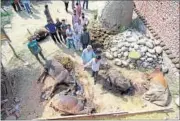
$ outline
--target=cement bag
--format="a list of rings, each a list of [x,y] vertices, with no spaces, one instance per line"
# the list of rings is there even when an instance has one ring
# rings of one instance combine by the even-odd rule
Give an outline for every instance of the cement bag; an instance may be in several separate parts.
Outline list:
[[[151,102],[152,103],[153,103],[160,106],[167,106],[170,102],[170,93],[168,87],[166,88],[162,85],[157,82],[152,82],[154,83],[150,83],[150,85],[149,89],[143,96],[144,99]]]
[[[107,80],[110,84],[111,86],[115,87],[119,90],[123,92],[126,92],[131,86],[132,88],[132,86],[129,79],[126,79],[122,74],[115,70],[112,70],[112,69],[108,71],[107,76],[108,77]]]

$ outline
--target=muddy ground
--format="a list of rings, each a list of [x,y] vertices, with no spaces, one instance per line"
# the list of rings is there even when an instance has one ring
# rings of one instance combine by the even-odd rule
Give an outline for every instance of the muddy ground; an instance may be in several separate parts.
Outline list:
[[[18,13],[14,13],[14,16],[12,20],[12,28],[6,28],[6,31],[11,39],[14,47],[19,56],[24,60],[28,62],[30,66],[25,66],[23,62],[13,56],[13,54],[8,45],[4,44],[3,43],[2,50],[4,54],[3,62],[7,70],[15,75],[14,79],[15,87],[14,94],[21,99],[21,103],[20,108],[21,114],[19,119],[30,119],[51,117],[55,116],[60,115],[59,112],[55,112],[49,105],[48,101],[40,102],[40,96],[42,91],[53,84],[53,79],[49,77],[46,79],[45,84],[37,84],[36,81],[42,70],[42,66],[36,61],[35,57],[31,54],[27,48],[27,41],[26,37],[28,36],[27,28],[33,31],[35,28],[46,25],[46,19],[43,13],[45,4],[48,4],[52,15],[54,19],[58,17],[61,19],[65,17],[70,24],[71,22],[71,14],[67,14],[64,9],[64,5],[62,1],[49,1],[47,2],[40,2],[33,5],[33,10],[34,14],[29,16],[26,12]],[[78,73],[80,81],[83,85],[85,89],[85,95],[91,99],[98,106],[97,111],[100,112],[130,111],[137,111],[144,110],[159,109],[160,107],[146,102],[147,106],[143,108],[145,104],[141,97],[142,96],[122,96],[115,93],[115,94],[103,89],[101,84],[94,85],[93,79],[91,77],[89,73],[83,70],[80,56],[80,53],[76,53],[71,50],[69,50],[63,46],[59,45],[55,45],[52,39],[49,36],[46,40],[40,43],[42,47],[44,55],[47,59],[51,59],[54,55],[59,54],[70,56],[76,63],[76,73]],[[129,117],[126,119],[155,119],[176,118],[178,111],[174,113],[162,114],[153,113],[153,114]],[[132,79],[136,78],[140,78],[143,72],[135,70],[128,70],[123,68],[119,70],[121,70],[125,77]],[[93,18],[93,12],[98,6],[98,2],[90,1],[90,11],[84,11],[89,18]],[[177,109],[175,105],[171,103],[170,107]],[[71,10],[71,5],[69,5],[69,9]]]

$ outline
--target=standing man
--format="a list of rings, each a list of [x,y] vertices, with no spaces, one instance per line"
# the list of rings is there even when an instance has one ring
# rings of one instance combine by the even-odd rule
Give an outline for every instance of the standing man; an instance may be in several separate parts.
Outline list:
[[[74,26],[76,22],[77,24],[79,20],[79,16],[76,14],[76,10],[72,11],[75,13],[72,15],[72,21],[73,29],[75,29]]]
[[[79,34],[82,34],[83,30],[83,27],[81,23],[81,20],[79,18],[78,23],[75,23],[74,25],[74,29],[76,32],[77,30]]]
[[[80,19],[81,19],[81,22],[82,26],[88,26],[89,22],[87,18],[85,16],[83,12],[82,15]]]
[[[27,45],[30,51],[36,58],[40,63],[40,64],[44,65],[43,64],[40,60],[38,56],[39,54],[43,59],[44,60],[46,61],[46,59],[43,54],[42,52],[42,48],[41,47],[35,39],[32,38],[34,37],[29,37],[28,39],[29,41]]]
[[[88,45],[90,44],[90,38],[89,31],[88,33],[86,28],[84,28],[83,31],[82,35],[81,33],[81,38],[80,38],[83,49],[85,49],[87,46]]]
[[[86,9],[88,9],[88,0],[84,0],[83,5],[83,10],[85,6],[86,3]]]
[[[72,10],[74,10],[75,4],[75,0],[72,0]]]
[[[30,7],[30,0],[24,0],[22,1],[24,6],[26,10],[29,14],[31,13],[32,14],[33,13]]]
[[[64,1],[65,7],[66,12],[68,13],[68,9],[69,1]]]
[[[49,11],[48,5],[45,5],[45,8],[44,13],[47,19],[47,21],[52,21],[53,22],[51,15]]]
[[[94,58],[83,67],[85,68],[91,65],[92,73],[92,77],[94,77],[94,84],[96,84],[98,74],[100,66],[102,62],[101,61],[101,56],[96,56],[96,58]]]
[[[66,45],[66,37],[67,39],[66,33],[67,25],[64,18],[63,20],[62,18],[62,22],[61,29],[62,35],[65,43]]]
[[[81,56],[83,61],[83,64],[86,64],[90,61],[96,56],[93,50],[91,45],[88,45],[86,49],[84,49]]]
[[[20,5],[19,0],[11,0],[11,3],[13,7],[16,12],[22,11]]]
[[[61,27],[62,23],[62,21],[61,23],[57,17],[56,22],[56,26],[59,36],[61,40],[61,42],[63,42],[62,35]]]
[[[48,21],[48,23],[45,27],[49,32],[51,36],[55,43],[56,45],[58,40],[59,44],[60,42],[60,41],[57,35],[56,30],[56,26],[53,22],[52,24],[52,21]]]
[[[76,16],[77,14],[79,18],[81,15],[81,7],[79,3],[77,1],[76,5],[76,9],[75,7],[76,12]]]
[[[73,37],[73,32],[71,28],[70,24],[68,24],[66,32],[67,40],[67,45],[69,50],[73,45],[74,50],[75,48]]]
[[[74,44],[77,51],[78,50],[79,51],[81,46],[80,41],[80,35],[76,29],[75,32],[73,35]]]

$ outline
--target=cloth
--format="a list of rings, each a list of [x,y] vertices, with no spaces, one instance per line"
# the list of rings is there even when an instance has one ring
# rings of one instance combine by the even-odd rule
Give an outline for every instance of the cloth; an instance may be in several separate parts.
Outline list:
[[[92,59],[84,66],[87,67],[91,65],[91,67],[92,71],[97,72],[99,71],[99,68],[102,62],[100,61],[102,60],[96,61],[98,62],[94,61],[97,59],[94,58]]]
[[[81,24],[83,25],[87,25],[88,23],[88,19],[86,17],[84,18],[81,17]]]
[[[83,26],[81,24],[77,23],[75,23],[74,26],[74,31],[78,31],[79,35],[80,34],[83,32]]]
[[[78,23],[79,18],[78,15],[73,15],[72,18],[72,22],[73,26],[76,24],[74,23]]]
[[[92,58],[94,58],[96,56],[93,50],[88,51],[87,49],[84,49],[81,56],[83,61],[85,64],[92,60]]]
[[[89,32],[83,32],[81,35],[81,43],[84,44],[90,44],[90,37]]]
[[[39,46],[37,41],[35,40],[31,40],[33,41],[29,42],[27,46],[28,46],[28,47],[34,55],[39,53],[41,50],[41,48]]]
[[[52,33],[56,33],[56,25],[52,23],[48,24],[45,26],[46,30],[47,28],[49,32]]]
[[[80,50],[81,45],[80,44],[80,34],[78,34],[74,33],[73,36],[74,43],[76,50]]]
[[[67,39],[73,39],[73,33],[72,29],[67,29],[66,32]]]
[[[56,31],[55,33],[51,33],[51,36],[55,43],[57,43],[57,40],[60,44],[60,41],[58,37]]]

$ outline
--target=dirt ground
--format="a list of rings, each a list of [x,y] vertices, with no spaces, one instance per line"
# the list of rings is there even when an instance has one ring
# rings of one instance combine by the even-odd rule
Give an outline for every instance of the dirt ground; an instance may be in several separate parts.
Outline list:
[[[48,4],[54,21],[57,17],[61,19],[65,17],[70,24],[71,22],[71,14],[67,14],[64,9],[64,3],[61,1],[46,1],[33,4],[33,9],[34,14],[29,15],[24,12],[20,13],[14,13],[14,16],[12,20],[12,28],[7,28],[6,31],[11,39],[14,47],[19,56],[29,63],[30,66],[24,66],[22,61],[14,57],[11,51],[5,43],[2,47],[2,50],[5,56],[4,55],[3,61],[7,70],[15,74],[14,82],[16,88],[14,92],[16,97],[18,97],[21,99],[21,103],[20,108],[21,114],[19,119],[30,119],[51,117],[56,116],[60,114],[49,107],[48,101],[40,102],[40,96],[42,91],[48,87],[52,85],[54,80],[49,77],[46,79],[45,84],[37,84],[36,81],[42,70],[42,66],[36,61],[35,57],[31,54],[27,48],[27,41],[26,37],[28,36],[27,28],[32,31],[36,28],[46,25],[46,19],[44,13],[43,14],[45,4]],[[55,45],[52,39],[49,36],[46,40],[40,43],[42,47],[44,55],[47,59],[51,59],[55,54],[63,54],[69,56],[76,62],[76,72],[79,73],[81,83],[84,85],[85,91],[85,95],[94,101],[94,102],[98,107],[97,112],[105,112],[128,111],[136,111],[145,110],[158,109],[161,108],[152,104],[148,104],[148,106],[143,108],[144,102],[139,96],[135,97],[127,96],[121,96],[117,94],[113,94],[102,88],[102,85],[98,84],[94,85],[93,80],[88,72],[84,71],[82,67],[82,63],[79,54],[67,49],[63,46],[59,45]],[[176,111],[175,113],[161,114],[154,113],[150,115],[134,116],[126,119],[154,119],[175,118],[177,113]],[[124,69],[120,69],[126,77],[132,79],[141,77],[142,72],[136,71],[132,71]],[[90,1],[89,7],[91,10],[85,12],[89,19],[93,17],[92,11],[96,9],[99,3],[97,2]],[[71,3],[69,6],[69,10],[71,10]],[[175,107],[175,105],[170,105],[170,107]]]

